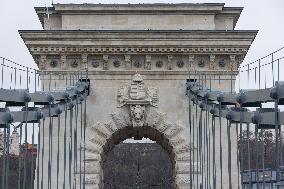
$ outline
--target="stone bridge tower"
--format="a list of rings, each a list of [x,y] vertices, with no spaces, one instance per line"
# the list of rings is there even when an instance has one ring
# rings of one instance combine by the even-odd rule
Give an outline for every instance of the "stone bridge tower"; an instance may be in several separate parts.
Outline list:
[[[45,7],[39,7],[35,8],[44,30],[31,30],[19,31],[21,36],[42,73],[66,73],[78,70],[88,70],[88,76],[90,80],[90,94],[87,101],[87,142],[85,147],[87,158],[86,188],[103,188],[103,171],[102,164],[110,149],[116,144],[129,137],[141,137],[146,136],[160,144],[168,153],[173,164],[174,188],[185,189],[189,188],[189,161],[190,150],[195,150],[195,146],[191,146],[189,136],[189,100],[186,94],[186,80],[190,78],[199,79],[211,75],[217,76],[225,81],[212,80],[209,87],[230,91],[234,90],[234,79],[237,73],[238,66],[242,61],[255,37],[256,31],[245,31],[233,30],[243,9],[238,7],[226,7],[222,4],[79,4],[54,4],[47,12]],[[235,174],[232,188],[237,188],[237,165],[233,164]],[[231,131],[234,139],[232,147],[232,154],[236,153],[236,133]],[[227,182],[226,165],[223,165],[224,172],[223,187],[227,189]],[[64,179],[61,173],[59,181],[61,184]],[[227,151],[226,141],[222,150]],[[224,153],[224,163],[228,153]],[[73,173],[74,178],[81,173]]]

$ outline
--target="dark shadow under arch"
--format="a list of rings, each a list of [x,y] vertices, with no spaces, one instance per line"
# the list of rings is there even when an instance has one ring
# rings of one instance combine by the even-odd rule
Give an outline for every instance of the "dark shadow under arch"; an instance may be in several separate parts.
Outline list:
[[[175,164],[174,159],[175,159],[172,146],[169,143],[168,139],[156,129],[149,127],[125,127],[115,132],[103,148],[103,154],[101,154],[102,159],[103,177],[104,189],[112,189],[116,188],[118,189],[143,188],[147,189],[151,188],[156,189],[160,188],[169,189],[175,188],[175,174],[174,170]],[[130,144],[120,143],[125,140],[132,137],[139,140],[144,137],[149,138],[157,143],[147,144],[143,143],[139,144]],[[149,164],[147,168],[147,163]]]

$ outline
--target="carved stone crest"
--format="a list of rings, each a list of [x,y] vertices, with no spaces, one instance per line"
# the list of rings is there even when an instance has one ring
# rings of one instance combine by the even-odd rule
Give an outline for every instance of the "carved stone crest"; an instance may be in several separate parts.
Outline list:
[[[135,74],[130,85],[126,85],[122,86],[119,87],[117,95],[118,107],[122,107],[126,105],[129,106],[130,111],[130,115],[131,121],[134,127],[141,127],[144,125],[146,112],[146,106],[150,105],[156,107],[158,106],[158,91],[156,87],[145,87],[145,85],[142,76],[139,74]]]
[[[121,107],[125,105],[137,105],[135,104],[142,105],[150,105],[156,107],[158,106],[158,91],[156,87],[145,87],[145,85],[142,76],[139,74],[135,74],[130,85],[131,86],[127,85],[121,86],[119,87],[117,95],[118,107]]]

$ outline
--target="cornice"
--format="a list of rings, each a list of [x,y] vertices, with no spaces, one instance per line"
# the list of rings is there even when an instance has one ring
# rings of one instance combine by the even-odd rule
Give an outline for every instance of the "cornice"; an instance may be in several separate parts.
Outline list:
[[[145,3],[135,4],[97,4],[85,3],[83,4],[53,4],[53,7],[47,7],[51,10],[55,10],[57,12],[77,12],[82,13],[87,11],[88,12],[95,12],[102,11],[106,12],[113,11],[119,12],[124,11],[133,11],[137,12],[142,11],[148,11],[153,12],[158,11],[156,12],[163,11],[172,11],[176,10],[185,11],[221,11],[224,7],[225,3],[170,3],[149,3],[143,4]],[[35,7],[36,12],[39,13],[45,10],[46,7]]]
[[[167,47],[152,47],[154,46],[148,47],[118,47],[110,46],[100,47],[96,46],[92,47],[72,46],[56,46],[48,45],[50,46],[33,45],[29,45],[29,49],[31,53],[35,55],[38,54],[79,54],[86,53],[90,55],[95,54],[97,55],[102,54],[194,54],[226,54],[233,55],[231,54],[240,55],[244,55],[247,51],[247,47],[186,47],[171,47],[173,46]]]
[[[192,70],[182,71],[164,70],[160,71],[146,70],[138,70],[140,71],[134,70],[124,70],[120,71],[106,70],[88,70],[88,74],[93,75],[105,75],[116,76],[125,75],[130,76],[128,75],[133,75],[138,72],[143,75],[151,75],[156,76],[157,74],[160,75],[166,75],[164,76],[173,75],[182,75],[187,76],[192,75],[190,76],[197,75],[201,73],[203,74],[201,75],[216,76],[227,76],[236,75],[240,72],[237,70],[203,70],[200,72],[201,70]],[[71,70],[39,70],[39,73],[45,75],[49,75],[49,73],[52,73],[52,75],[56,75],[57,74],[61,75],[63,73],[67,73],[65,74],[72,73],[77,73],[84,72],[87,70],[81,70],[77,71]],[[228,80],[230,79],[229,77]]]
[[[254,39],[257,33],[255,30],[239,31],[226,31],[222,30],[216,31],[200,30],[196,31],[190,30],[118,30],[20,30],[19,32],[26,45],[54,45],[59,44],[69,46],[73,46],[79,44],[83,46],[103,46],[106,44],[110,44],[114,46],[118,45],[123,46],[139,46],[136,44],[140,44],[140,47],[145,46],[160,46],[162,45],[171,47],[172,46],[186,47],[195,46],[203,46],[207,47],[216,46],[223,46],[238,47],[242,46],[249,47]]]
[[[256,33],[259,31],[257,30],[19,30],[17,31],[21,34],[28,33],[60,33],[58,34],[67,33],[113,33],[149,33],[153,34],[158,33],[201,33],[206,33],[211,34],[209,33],[218,34],[237,34],[252,33]]]
[[[20,35],[24,41],[46,40],[51,41],[58,40],[94,40],[92,39],[101,40],[150,40],[152,41],[154,39],[167,41],[178,40],[186,41],[187,40],[196,39],[204,41],[210,41],[214,40],[223,41],[245,40],[252,41],[255,37],[258,31],[256,30],[232,30],[228,31],[222,30],[167,30],[19,30]]]

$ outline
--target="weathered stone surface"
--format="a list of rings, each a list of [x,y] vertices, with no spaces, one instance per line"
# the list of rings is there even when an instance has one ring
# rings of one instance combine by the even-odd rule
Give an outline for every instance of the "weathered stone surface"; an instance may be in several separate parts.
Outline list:
[[[189,161],[177,161],[176,164],[176,173],[179,174],[189,174],[190,170],[190,165]]]
[[[96,5],[87,4],[77,5],[56,4],[49,8],[50,14],[49,20],[46,15],[46,7],[36,8],[36,10],[44,29],[39,31],[20,31],[20,34],[40,69],[46,71],[41,73],[42,86],[48,86],[50,82],[43,77],[52,70],[52,77],[57,78],[61,73],[71,74],[81,69],[87,69],[90,82],[90,94],[87,99],[86,116],[87,124],[86,145],[87,158],[97,160],[101,165],[108,156],[107,152],[120,142],[129,137],[141,138],[146,136],[158,142],[167,152],[172,160],[178,161],[189,161],[190,151],[196,152],[196,148],[192,148],[188,137],[189,115],[189,100],[185,94],[186,84],[186,79],[198,78],[196,74],[201,73],[205,76],[218,76],[218,80],[212,80],[211,87],[215,89],[229,91],[235,88],[231,83],[237,73],[237,67],[242,61],[256,35],[256,31],[236,31],[234,28],[242,8],[228,8],[221,4],[172,4]],[[132,77],[137,73],[142,75],[146,86],[153,86],[147,92],[151,98],[142,100],[149,102],[151,106],[142,104],[145,108],[145,120],[133,125],[134,114],[126,106],[118,107],[117,97],[122,97],[118,102],[124,104],[126,99],[119,92],[119,86],[130,86]],[[178,174],[174,179],[177,188],[188,189],[189,183],[189,174]],[[100,177],[92,176],[88,177],[88,182],[97,184],[89,184],[88,188],[102,188],[102,172]],[[220,137],[217,132],[216,137],[222,139],[224,152],[222,158],[226,161],[227,139],[224,135]],[[64,142],[63,133],[59,133],[60,160],[63,161],[63,146]],[[72,180],[74,175],[67,175],[63,178],[63,164],[60,164],[60,184],[70,176]],[[232,134],[232,153],[236,153],[236,134]],[[51,65],[50,62],[53,56],[58,56],[59,65]],[[136,85],[132,91],[138,96],[145,93],[134,91],[143,86]],[[224,175],[223,183],[217,182],[227,189],[227,175]],[[41,142],[49,143],[46,130]],[[174,170],[184,172],[184,168],[174,164]],[[67,132],[67,150],[70,145],[70,133]],[[45,162],[41,168],[41,161],[38,168],[46,170],[48,165]],[[62,80],[56,84],[64,88],[66,82]],[[233,179],[233,188],[237,188],[237,180]],[[227,171],[227,165],[223,164],[223,172]],[[47,163],[47,157],[38,157]],[[237,167],[235,162],[232,168],[236,172]],[[45,173],[36,177],[48,177]],[[218,64],[221,59],[226,64]],[[47,188],[47,182],[45,181],[43,188]],[[70,64],[76,60],[76,66]],[[56,167],[52,167],[52,171],[56,171]],[[198,135],[195,128],[194,136]],[[57,145],[53,146],[56,153]],[[217,170],[221,164],[216,164]],[[56,188],[53,182],[51,188]],[[46,155],[49,149],[45,148]],[[70,158],[67,152],[67,161]],[[224,126],[222,132],[226,133]],[[89,165],[91,171],[93,165]],[[194,182],[196,189],[198,184]],[[52,140],[56,141],[55,135]],[[218,148],[215,153],[219,153]]]
[[[86,174],[85,175],[85,184],[87,185],[96,186],[94,185],[99,184],[101,176],[99,175],[101,174],[93,173],[88,173]]]
[[[177,4],[174,6],[167,4],[156,4],[154,8],[152,4],[136,4],[128,5],[124,4],[106,5],[85,4],[81,6],[69,4],[62,5],[58,4],[54,4],[54,9],[50,8],[51,12],[67,12],[71,13],[67,15],[59,14],[51,14],[49,20],[44,16],[45,12],[39,8],[36,9],[44,28],[48,30],[52,28],[54,29],[77,30],[79,29],[84,30],[88,29],[105,30],[119,30],[127,28],[134,30],[145,30],[149,29],[153,30],[160,29],[169,30],[173,28],[179,28],[185,30],[213,30],[217,29],[222,30],[232,30],[236,23],[241,12],[242,8],[234,8],[228,9],[222,4],[211,4],[210,6],[205,4],[192,4]],[[78,11],[82,13],[91,13],[93,14],[70,14]],[[200,14],[191,14],[192,12],[198,10]],[[122,12],[128,12],[128,14],[118,14]],[[172,12],[185,13],[183,14],[177,14]],[[229,13],[230,17],[226,15]]]

